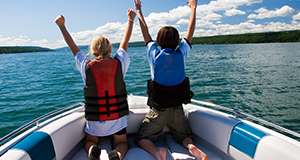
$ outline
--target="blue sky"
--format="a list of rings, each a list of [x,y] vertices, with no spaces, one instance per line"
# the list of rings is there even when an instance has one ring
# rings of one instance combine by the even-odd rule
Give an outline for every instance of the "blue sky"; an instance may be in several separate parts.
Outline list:
[[[82,1],[76,0],[53,0],[49,1],[35,0],[1,0],[0,21],[0,46],[37,46],[46,47],[54,49],[66,46],[61,34],[54,21],[57,16],[61,14],[65,16],[66,20],[66,25],[69,31],[78,45],[88,45],[95,36],[100,35],[106,36],[113,44],[121,41],[127,22],[127,10],[130,8],[134,9],[134,5],[133,0],[113,0],[115,1],[91,0]],[[218,35],[264,32],[300,29],[300,0],[202,0],[198,0],[197,15],[197,22],[194,36],[198,37]],[[181,36],[185,34],[190,13],[190,10],[184,0],[142,0],[142,10],[150,31],[151,36],[155,39],[157,33],[160,28],[166,25],[171,25],[176,27],[179,31]],[[137,18],[136,17],[131,40],[131,42],[143,40],[140,30]]]

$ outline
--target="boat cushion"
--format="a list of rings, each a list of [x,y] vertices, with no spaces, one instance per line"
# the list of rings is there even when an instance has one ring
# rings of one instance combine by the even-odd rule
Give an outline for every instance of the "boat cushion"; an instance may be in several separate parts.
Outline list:
[[[41,160],[39,159],[47,160],[51,160],[55,158],[55,153],[54,148],[51,137],[46,133],[42,132],[34,132],[12,148],[12,149],[16,149],[23,150],[28,153],[32,160]]]
[[[256,152],[256,148],[259,142],[263,137],[267,135],[267,134],[245,123],[241,123],[235,126],[230,138],[229,144],[238,150],[246,154],[252,158],[254,158],[255,152]]]
[[[261,140],[258,145],[254,160],[276,160],[274,159],[281,160],[299,160],[300,158],[300,149],[299,142],[295,140],[290,140],[286,137],[285,139],[277,137],[273,135],[268,135]]]
[[[86,121],[84,117],[84,112],[77,112],[62,118],[57,121],[55,121],[46,126],[41,129],[40,130],[50,135],[53,141],[54,149],[55,149],[56,159],[63,159],[67,156],[71,156],[72,157],[74,155],[68,155],[72,150],[74,146],[76,146],[85,136],[84,129]]]
[[[129,134],[128,136],[127,134],[128,142],[128,150],[124,158],[122,159],[127,160],[141,159],[141,157],[146,160],[156,160],[155,156],[154,156],[148,152],[136,145],[136,144],[134,141],[134,140],[136,136],[135,134]],[[168,147],[163,138],[163,134],[165,133],[162,133],[162,136],[161,134],[155,143],[154,143],[157,148],[161,148],[163,147],[167,149],[166,160],[174,160],[170,151],[168,148]]]
[[[112,149],[112,140],[110,136],[106,136],[108,137],[103,137],[99,139],[99,141],[98,145],[100,146],[101,150],[100,158],[101,160],[105,160],[108,159],[108,151],[109,153]],[[88,160],[88,155],[86,151],[85,152],[85,147],[83,146],[71,160]]]
[[[190,125],[192,130],[195,134],[208,142],[221,150],[222,152],[227,153],[228,151],[228,144],[232,130],[236,124],[237,124],[241,122],[237,120],[235,120],[235,118],[227,115],[220,112],[205,108],[201,107],[200,107],[195,110],[193,109],[187,110],[187,116],[189,124]]]
[[[181,144],[177,143],[170,134],[165,134],[165,140],[171,152],[173,157],[178,160],[194,159],[194,156],[189,152],[187,148],[186,148]],[[205,145],[205,147],[201,144],[197,142],[199,141],[194,141],[194,144],[195,146],[206,154],[210,160],[222,160],[222,158],[211,150],[206,147]]]
[[[12,149],[8,150],[5,154],[0,157],[0,160],[31,160],[31,159],[28,153],[23,150],[15,149]]]

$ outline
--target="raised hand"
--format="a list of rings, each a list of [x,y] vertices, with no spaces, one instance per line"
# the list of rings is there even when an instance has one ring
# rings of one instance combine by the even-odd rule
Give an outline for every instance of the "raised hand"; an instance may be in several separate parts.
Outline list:
[[[190,1],[186,1],[186,2],[189,6],[191,9],[195,9],[197,6],[197,0],[188,0]]]
[[[59,26],[61,26],[65,24],[65,20],[64,16],[60,15],[55,19],[55,23]]]
[[[141,6],[142,8],[141,1],[142,0],[134,0],[135,4],[135,7],[136,11],[141,11]]]
[[[136,14],[132,9],[128,9],[127,14],[129,20],[134,20],[135,16],[136,18]]]
[[[80,50],[69,33],[65,25],[65,20],[64,16],[60,15],[55,19],[55,22],[58,26],[61,31],[62,34],[65,40],[72,52],[74,57],[75,57],[77,52],[80,51]]]

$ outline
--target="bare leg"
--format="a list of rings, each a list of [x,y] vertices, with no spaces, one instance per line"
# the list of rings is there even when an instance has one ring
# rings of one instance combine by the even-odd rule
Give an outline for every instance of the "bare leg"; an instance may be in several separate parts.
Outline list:
[[[115,135],[113,135],[116,145],[115,151],[116,150],[118,155],[120,159],[121,160],[122,160],[126,153],[128,149],[127,135],[126,134],[120,135],[113,134]]]
[[[197,160],[209,160],[208,156],[194,145],[192,139],[188,137],[184,139],[182,143],[184,147],[188,148],[189,150]]]
[[[145,139],[143,139],[139,141],[138,144],[139,146],[153,155],[159,160],[166,160],[166,150],[165,148],[161,148],[159,149],[154,145],[152,141]]]
[[[91,152],[93,145],[97,145],[99,138],[95,136],[89,135],[91,134],[86,134],[86,138],[85,149],[89,156],[90,157]]]

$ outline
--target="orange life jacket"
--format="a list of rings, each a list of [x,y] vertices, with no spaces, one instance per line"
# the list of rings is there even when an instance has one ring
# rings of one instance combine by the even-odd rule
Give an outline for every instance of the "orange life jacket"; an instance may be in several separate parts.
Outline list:
[[[121,65],[120,61],[116,59],[111,58],[107,59],[99,59],[93,60],[88,62],[86,66],[86,86],[84,87],[85,105],[85,119],[92,121],[99,121],[114,120],[129,114],[127,99],[127,95],[126,86],[123,77]]]

